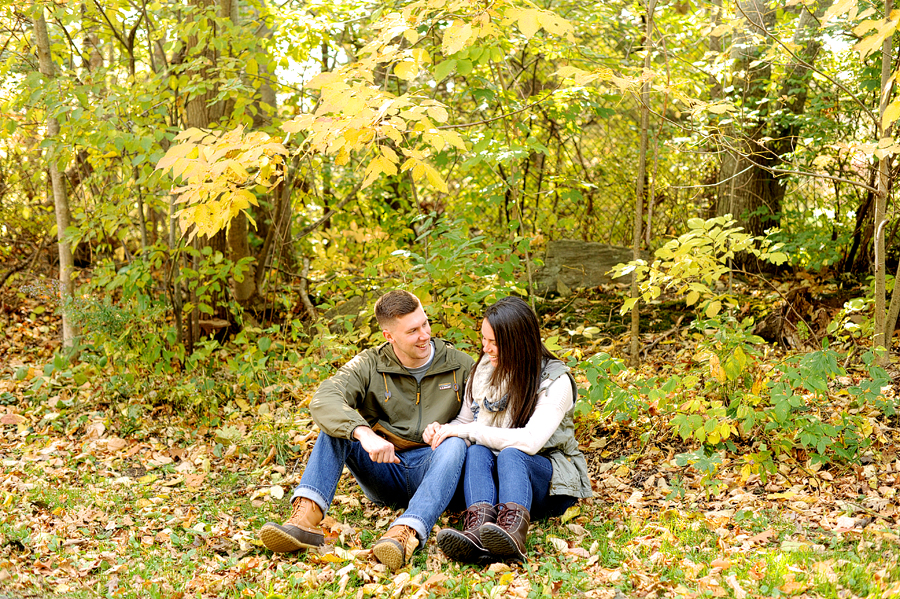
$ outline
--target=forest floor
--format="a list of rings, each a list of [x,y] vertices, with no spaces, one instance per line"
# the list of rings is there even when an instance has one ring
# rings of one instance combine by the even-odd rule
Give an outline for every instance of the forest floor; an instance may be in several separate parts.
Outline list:
[[[172,406],[147,397],[116,400],[109,392],[110,381],[98,376],[53,386],[41,397],[31,391],[40,377],[50,377],[58,325],[56,316],[21,298],[3,305],[0,356],[0,599],[51,597],[309,597],[341,595],[360,597],[669,597],[900,597],[900,431],[895,421],[875,423],[878,445],[856,464],[815,466],[801,456],[785,456],[766,480],[742,470],[746,461],[727,458],[712,481],[693,468],[676,464],[675,454],[687,450],[678,437],[660,429],[641,440],[636,423],[583,419],[578,432],[591,467],[594,495],[560,518],[535,523],[528,536],[528,562],[462,565],[446,561],[431,537],[405,569],[391,573],[368,552],[398,512],[369,503],[346,472],[325,523],[328,545],[324,550],[288,555],[273,555],[257,542],[257,532],[267,520],[282,521],[289,512],[287,501],[316,435],[306,408],[313,386],[284,384],[256,402],[238,397],[220,405],[215,415],[183,417]],[[552,326],[587,346],[625,346],[621,330],[584,337],[576,326],[598,321],[606,305],[594,298],[561,300]],[[673,360],[691,341],[681,330],[669,333],[678,315],[657,317],[657,336],[666,336],[643,365],[652,371],[658,360]],[[458,526],[458,513],[443,516],[438,526]]]

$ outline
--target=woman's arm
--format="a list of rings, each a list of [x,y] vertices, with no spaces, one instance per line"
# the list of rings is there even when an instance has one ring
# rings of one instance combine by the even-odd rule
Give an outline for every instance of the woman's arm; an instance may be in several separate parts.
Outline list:
[[[486,426],[475,422],[454,427],[454,434],[465,439],[497,451],[508,448],[516,448],[530,455],[537,453],[557,429],[566,413],[573,405],[572,387],[567,376],[561,376],[542,389],[534,412],[524,428],[503,428]]]

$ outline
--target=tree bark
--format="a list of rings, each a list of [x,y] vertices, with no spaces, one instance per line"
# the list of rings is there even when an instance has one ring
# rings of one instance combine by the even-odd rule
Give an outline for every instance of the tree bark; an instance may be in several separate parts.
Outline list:
[[[71,310],[74,293],[74,284],[72,278],[74,262],[71,244],[66,238],[66,232],[70,225],[71,219],[63,172],[59,170],[58,161],[51,146],[48,152],[48,168],[51,181],[55,210],[59,258],[59,269],[60,297],[62,305],[62,340],[64,349],[70,350],[74,347],[77,330],[72,317]],[[39,62],[39,70],[46,79],[51,80],[56,76],[52,59],[48,32],[43,8],[36,9],[33,27]],[[61,132],[58,120],[52,116],[47,116],[47,139],[55,141]]]
[[[645,80],[642,84],[641,91],[641,127],[638,172],[637,176],[634,218],[633,245],[633,260],[640,260],[643,218],[643,202],[645,182],[647,170],[647,155],[649,142],[650,86],[649,80]],[[637,368],[640,364],[640,317],[639,304],[635,303],[631,311],[630,367]],[[648,0],[646,11],[646,22],[644,70],[646,75],[650,71],[653,45],[652,41],[653,25],[653,17],[657,0]],[[639,297],[638,279],[636,271],[632,271],[631,284],[631,298]]]
[[[786,76],[771,102],[760,103],[766,98],[771,78],[771,66],[765,55],[771,36],[769,32],[775,21],[775,12],[765,0],[745,0],[738,3],[738,13],[744,17],[744,25],[735,36],[732,46],[734,85],[740,94],[739,101],[742,112],[756,111],[755,115],[746,119],[742,130],[735,130],[736,136],[720,166],[717,208],[716,215],[732,214],[746,231],[754,235],[763,235],[768,228],[777,226],[785,191],[783,176],[773,172],[783,161],[783,156],[794,151],[801,130],[798,122],[790,118],[769,119],[767,106],[774,106],[784,114],[800,115],[804,112],[815,59],[821,47],[818,36],[820,18],[831,2],[820,3],[814,15],[803,6],[792,41],[793,47],[800,48],[785,68]]]
[[[874,227],[875,302],[874,311],[875,328],[873,342],[873,346],[877,351],[880,347],[889,350],[891,337],[887,334],[886,289],[885,230],[887,225],[886,214],[886,205],[889,188],[889,155],[885,154],[878,161],[878,179],[875,196]],[[892,36],[886,36],[882,46],[881,90],[879,108],[879,117],[877,129],[877,140],[883,139],[891,134],[890,127],[884,127],[884,113],[890,101],[892,86]],[[876,356],[876,362],[883,367],[888,364],[888,352],[886,351]],[[884,14],[886,18],[892,13],[892,0],[884,0]]]

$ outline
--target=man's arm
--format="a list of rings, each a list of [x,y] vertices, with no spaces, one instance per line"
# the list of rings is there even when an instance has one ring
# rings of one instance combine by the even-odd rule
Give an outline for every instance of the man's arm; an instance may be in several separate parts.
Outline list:
[[[310,403],[310,414],[315,422],[324,433],[336,438],[353,439],[355,430],[360,427],[368,428],[368,423],[357,410],[363,400],[368,387],[369,379],[374,369],[371,356],[367,352],[363,352],[344,365],[331,377],[320,384]]]

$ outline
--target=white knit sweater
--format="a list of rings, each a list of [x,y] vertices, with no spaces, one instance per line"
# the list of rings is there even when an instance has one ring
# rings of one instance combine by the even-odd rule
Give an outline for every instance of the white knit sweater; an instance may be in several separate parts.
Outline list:
[[[510,418],[507,413],[502,421],[504,426],[487,426],[483,421],[484,409],[479,412],[479,418],[474,417],[471,400],[467,397],[458,416],[447,425],[453,427],[458,436],[472,443],[483,445],[491,449],[496,453],[507,448],[518,449],[529,455],[533,455],[540,451],[548,440],[557,429],[567,411],[572,408],[574,401],[571,384],[568,377],[562,376],[553,381],[544,381],[540,386],[538,392],[538,400],[533,414],[523,428],[509,428]]]

